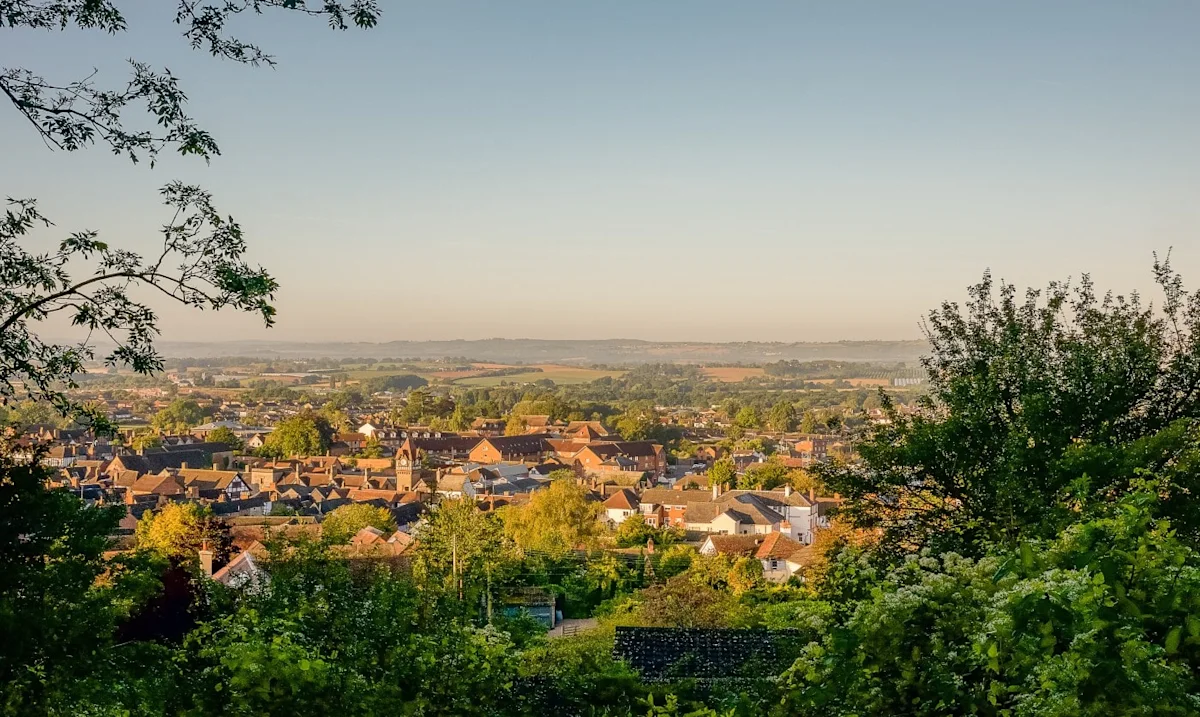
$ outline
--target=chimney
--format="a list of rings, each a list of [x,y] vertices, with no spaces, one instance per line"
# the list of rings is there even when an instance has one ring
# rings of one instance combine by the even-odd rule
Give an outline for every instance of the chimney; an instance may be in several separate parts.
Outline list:
[[[712,499],[715,500],[720,496],[721,492],[721,485],[713,483],[712,488]]]
[[[202,548],[198,552],[201,570],[204,576],[211,578],[213,573],[213,563],[214,553],[207,548],[207,543],[204,543]]]
[[[815,502],[815,488],[810,487],[808,491],[808,497],[811,502]]]
[[[841,500],[840,493],[834,493],[834,500]]]
[[[783,492],[785,497],[790,497],[793,491],[791,484],[785,484]]]
[[[185,470],[189,468],[188,462],[184,461],[185,462],[181,462],[180,468],[181,470]]]

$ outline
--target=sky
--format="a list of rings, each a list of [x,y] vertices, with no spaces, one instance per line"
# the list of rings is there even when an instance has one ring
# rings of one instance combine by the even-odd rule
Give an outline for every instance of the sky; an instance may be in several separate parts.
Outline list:
[[[251,316],[204,314],[159,304],[165,338],[381,341],[502,337],[732,341],[817,341],[920,338],[920,317],[945,299],[960,300],[985,271],[1023,287],[1090,273],[1099,288],[1153,295],[1152,255],[1172,248],[1175,267],[1200,284],[1200,2],[922,2],[441,0],[421,3],[383,0],[383,21],[372,31],[332,32],[319,21],[277,14],[239,17],[232,29],[277,57],[276,69],[246,67],[189,50],[165,0],[124,0],[127,33],[1,31],[0,66],[26,66],[53,80],[75,79],[97,68],[99,82],[121,83],[128,57],[171,69],[189,95],[191,113],[219,142],[223,154],[212,161],[167,156],[152,170],[99,149],[51,153],[13,109],[0,106],[0,195],[36,198],[57,229],[37,236],[48,245],[66,232],[90,227],[111,243],[152,252],[167,216],[155,190],[174,178],[201,184],[242,224],[251,244],[250,256],[280,280],[278,325],[268,332]]]

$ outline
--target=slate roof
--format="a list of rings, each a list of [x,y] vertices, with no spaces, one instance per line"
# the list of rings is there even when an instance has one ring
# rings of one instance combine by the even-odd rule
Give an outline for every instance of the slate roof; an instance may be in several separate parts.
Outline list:
[[[122,455],[114,459],[114,463],[119,462],[125,469],[135,471],[140,474],[159,474],[165,469],[176,469],[181,468],[185,462],[190,466],[202,466],[206,464],[211,464],[211,454],[206,454],[202,451],[180,450],[167,451],[161,452],[146,453],[142,455]]]
[[[476,445],[486,442],[490,444],[502,454],[517,454],[522,455],[538,453],[548,450],[549,446],[546,434],[527,434],[529,435],[503,436],[480,439]]]
[[[587,447],[600,456],[605,457],[620,455],[638,457],[651,457],[657,455],[656,444],[651,441],[604,441],[588,443]]]
[[[741,500],[743,496],[754,496],[768,506],[812,506],[813,504],[804,494],[798,491],[792,492],[790,496],[779,490],[729,490],[717,497],[717,501]]]

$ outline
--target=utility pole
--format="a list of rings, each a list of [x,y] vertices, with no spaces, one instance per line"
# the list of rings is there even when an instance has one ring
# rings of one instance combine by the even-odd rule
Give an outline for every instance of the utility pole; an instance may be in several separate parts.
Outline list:
[[[492,623],[492,604],[491,581],[491,569],[490,562],[486,563],[487,586],[486,603],[487,621],[489,625]]]
[[[460,602],[462,599],[462,595],[461,584],[458,575],[457,546],[457,533],[452,535],[452,576],[457,589]]]

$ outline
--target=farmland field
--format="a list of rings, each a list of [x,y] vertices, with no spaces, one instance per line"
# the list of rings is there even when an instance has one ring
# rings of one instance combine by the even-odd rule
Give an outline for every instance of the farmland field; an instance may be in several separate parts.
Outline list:
[[[532,382],[542,379],[549,379],[558,384],[577,384],[586,383],[605,376],[616,377],[622,375],[624,371],[610,371],[570,366],[544,364],[531,367],[543,369],[539,371],[531,371],[517,374],[501,376],[480,376],[461,378],[453,382],[458,386],[493,387],[505,382],[510,383],[521,383]]]
[[[822,378],[809,379],[810,383],[825,384],[830,384],[840,380],[850,384],[857,388],[864,387],[891,386],[893,381],[889,378],[871,377],[856,377],[844,379]]]
[[[713,380],[726,383],[730,383],[739,382],[747,378],[765,376],[764,368],[756,367],[749,367],[731,366],[729,367],[707,367],[703,368],[703,373]]]

